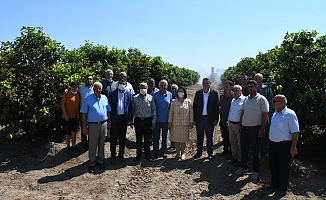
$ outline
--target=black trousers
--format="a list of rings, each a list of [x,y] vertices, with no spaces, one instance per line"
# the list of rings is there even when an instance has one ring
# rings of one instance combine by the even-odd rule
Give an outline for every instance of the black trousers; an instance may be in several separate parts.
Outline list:
[[[142,149],[142,139],[144,135],[144,147],[145,155],[148,159],[150,156],[150,141],[152,133],[151,127],[152,125],[152,119],[151,117],[145,118],[140,118],[136,117],[134,121],[136,136],[137,155],[137,156],[141,156],[142,152],[141,147]]]
[[[222,132],[223,144],[223,150],[226,151],[230,151],[229,133],[228,129],[227,128],[227,123],[225,122],[220,122],[221,132]]]
[[[249,127],[242,126],[241,129],[240,137],[241,149],[241,154],[242,158],[241,163],[241,168],[246,169],[248,169],[248,157],[250,146],[251,146],[253,157],[253,167],[252,171],[255,172],[259,172],[260,170],[260,155],[261,143],[262,139],[258,136],[259,130],[261,126]]]
[[[119,156],[123,156],[124,154],[125,147],[126,141],[127,123],[125,121],[125,117],[123,116],[118,116],[116,122],[115,122],[111,124],[111,129],[110,134],[111,132],[111,142],[110,146],[111,156],[114,157],[116,156],[116,148],[118,136],[119,138]]]
[[[270,166],[272,177],[272,183],[275,187],[285,191],[287,190],[290,171],[291,161],[290,149],[291,147],[292,141],[282,142],[274,142],[270,141],[269,158]]]

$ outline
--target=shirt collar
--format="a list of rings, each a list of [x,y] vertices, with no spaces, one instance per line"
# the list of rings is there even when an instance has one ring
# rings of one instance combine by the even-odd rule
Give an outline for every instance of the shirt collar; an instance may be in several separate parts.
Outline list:
[[[203,90],[203,94],[209,94],[211,90],[209,89],[207,93],[204,92],[204,90]]]

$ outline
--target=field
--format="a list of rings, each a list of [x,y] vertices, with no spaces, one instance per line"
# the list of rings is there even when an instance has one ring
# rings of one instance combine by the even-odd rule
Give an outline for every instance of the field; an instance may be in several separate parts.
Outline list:
[[[222,150],[221,133],[217,125],[214,134],[214,159],[209,161],[205,152],[202,158],[194,160],[192,156],[196,153],[196,137],[195,128],[191,130],[190,141],[187,145],[185,161],[174,160],[175,152],[169,151],[167,159],[160,159],[149,163],[144,157],[140,163],[132,161],[136,154],[135,134],[133,129],[128,128],[127,137],[128,138],[124,163],[117,161],[113,162],[110,158],[109,143],[105,143],[106,164],[109,170],[103,171],[97,166],[95,175],[88,173],[88,152],[78,146],[76,152],[66,150],[64,141],[55,138],[51,139],[33,136],[16,140],[5,140],[6,130],[2,129],[0,133],[0,157],[1,161],[0,168],[0,199],[114,199],[280,199],[272,196],[272,191],[264,190],[264,185],[268,184],[271,177],[269,169],[268,159],[263,157],[261,161],[261,170],[258,182],[250,180],[250,171],[242,176],[238,176],[233,173],[238,168],[228,163],[226,157],[217,156]],[[289,190],[283,199],[326,199],[326,178],[324,169],[316,163],[302,159],[299,154],[293,161],[291,170]],[[188,87],[188,95],[192,100],[196,90],[200,89],[200,85]]]

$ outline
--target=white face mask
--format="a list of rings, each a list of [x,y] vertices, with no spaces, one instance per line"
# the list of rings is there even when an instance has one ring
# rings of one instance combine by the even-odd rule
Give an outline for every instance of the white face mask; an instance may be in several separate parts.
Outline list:
[[[147,89],[140,89],[140,94],[144,95],[147,94]]]
[[[183,96],[184,98],[184,92],[178,92],[178,96],[182,98]]]
[[[112,82],[112,78],[108,78],[107,81]]]
[[[123,90],[124,91],[126,87],[125,85],[121,84],[119,84],[118,88],[119,90]]]
[[[71,91],[73,95],[74,93],[74,95],[77,94],[77,90],[76,92]]]

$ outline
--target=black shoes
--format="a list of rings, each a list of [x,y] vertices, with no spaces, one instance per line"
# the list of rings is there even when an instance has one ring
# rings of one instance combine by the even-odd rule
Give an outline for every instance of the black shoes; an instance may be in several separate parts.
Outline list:
[[[209,155],[208,158],[209,160],[213,160],[214,156],[213,158],[213,155]]]
[[[264,188],[269,190],[273,189],[277,189],[276,188],[273,184],[271,184],[264,187]]]
[[[227,163],[231,164],[234,164],[238,162],[238,160],[237,160],[233,158],[234,159],[232,159]]]
[[[285,196],[286,195],[286,191],[280,190],[276,190],[276,193],[275,191],[274,196],[280,196],[278,197]]]
[[[95,170],[93,169],[96,167],[92,166],[89,166],[89,168],[88,172],[92,174],[95,174]]]
[[[149,162],[152,162],[153,161],[151,157],[150,156],[146,156],[146,160]]]
[[[159,154],[157,153],[155,153],[154,156],[155,159],[158,159],[159,158]]]
[[[160,157],[163,157],[165,160],[167,157],[166,153],[162,153],[161,152]]]
[[[193,157],[193,159],[197,159],[201,157],[203,155],[200,153],[196,153]]]

